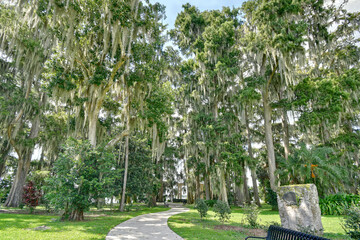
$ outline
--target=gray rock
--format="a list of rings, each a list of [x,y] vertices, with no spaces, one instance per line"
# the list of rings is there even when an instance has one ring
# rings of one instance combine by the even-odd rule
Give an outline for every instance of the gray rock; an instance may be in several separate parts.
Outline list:
[[[278,204],[282,227],[298,231],[311,233],[316,234],[323,234],[323,226],[321,220],[321,213],[320,209],[317,189],[314,184],[304,184],[300,185],[293,185],[283,186],[279,187],[277,192],[278,196]]]
[[[38,230],[36,231],[41,230],[47,230],[51,228],[45,225],[43,225],[38,227],[37,227],[32,230]]]

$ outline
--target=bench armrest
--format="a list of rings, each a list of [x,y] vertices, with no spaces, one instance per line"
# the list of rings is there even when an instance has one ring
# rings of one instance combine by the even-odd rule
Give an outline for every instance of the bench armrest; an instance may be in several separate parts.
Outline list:
[[[246,237],[245,240],[250,239],[266,239],[266,237],[258,237],[248,236],[250,237]]]

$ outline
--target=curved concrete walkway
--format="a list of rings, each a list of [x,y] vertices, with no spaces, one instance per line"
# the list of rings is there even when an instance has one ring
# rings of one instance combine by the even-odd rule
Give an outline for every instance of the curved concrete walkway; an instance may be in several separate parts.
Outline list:
[[[169,228],[167,224],[168,218],[173,215],[188,211],[189,209],[185,208],[180,205],[170,204],[171,209],[167,211],[155,213],[146,214],[135,217],[124,222],[118,225],[109,232],[106,237],[106,240],[132,239],[142,239],[163,240],[168,239],[172,240],[183,239]]]

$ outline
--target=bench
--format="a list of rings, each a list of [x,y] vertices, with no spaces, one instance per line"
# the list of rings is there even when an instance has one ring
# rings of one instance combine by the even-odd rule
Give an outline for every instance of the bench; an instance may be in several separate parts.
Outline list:
[[[168,205],[170,204],[166,203],[166,199],[164,202],[164,207],[168,208],[170,206]]]
[[[331,240],[329,239],[320,237],[292,230],[272,225],[268,228],[268,232],[267,237],[254,237],[250,236],[244,239],[257,239],[276,240],[285,240],[289,239],[294,240]]]

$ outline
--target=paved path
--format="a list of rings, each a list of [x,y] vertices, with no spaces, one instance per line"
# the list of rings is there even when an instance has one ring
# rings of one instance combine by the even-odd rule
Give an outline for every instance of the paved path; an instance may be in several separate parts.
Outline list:
[[[170,210],[162,212],[146,214],[135,217],[124,222],[118,225],[110,231],[106,237],[106,240],[134,239],[139,239],[166,240],[177,240],[182,238],[170,229],[167,224],[168,218],[173,215],[188,211],[189,209],[183,207],[178,205],[171,204],[170,207],[172,207]]]

